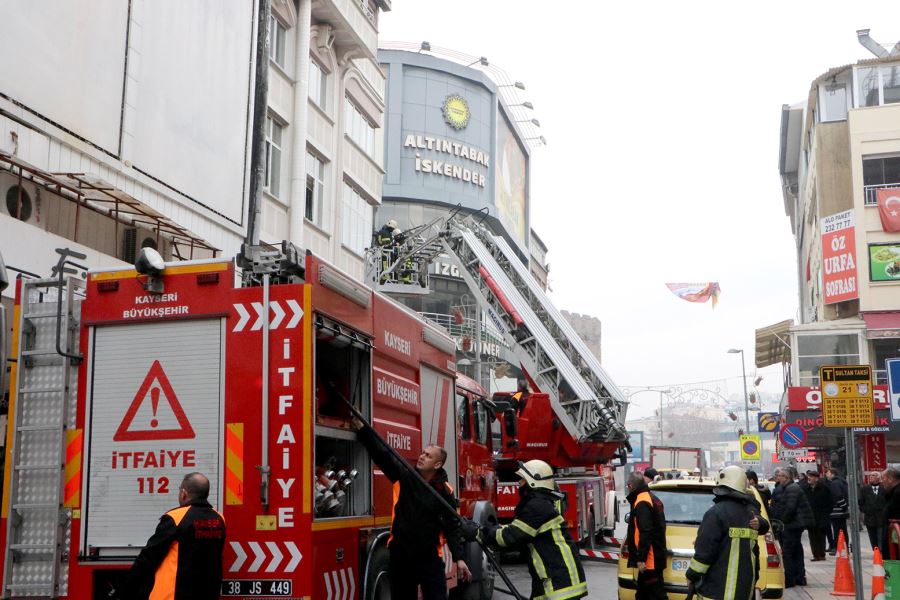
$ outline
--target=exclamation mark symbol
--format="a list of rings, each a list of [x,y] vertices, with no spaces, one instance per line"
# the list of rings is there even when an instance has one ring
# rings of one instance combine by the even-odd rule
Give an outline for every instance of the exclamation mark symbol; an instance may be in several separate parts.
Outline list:
[[[151,397],[151,402],[152,412],[154,417],[150,421],[150,425],[153,429],[158,426],[158,420],[155,418],[157,414],[158,406],[159,402],[160,388],[156,387],[152,387],[150,391]]]

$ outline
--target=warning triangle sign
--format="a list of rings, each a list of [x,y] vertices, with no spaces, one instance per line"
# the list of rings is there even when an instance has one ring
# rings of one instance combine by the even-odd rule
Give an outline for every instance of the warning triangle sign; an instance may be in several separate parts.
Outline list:
[[[195,433],[189,422],[159,361],[154,361],[126,413],[113,438],[114,441],[164,440],[168,439],[195,439]],[[173,416],[178,426],[160,429],[160,423],[163,413]],[[159,411],[162,403],[163,412]],[[141,416],[136,420],[137,415]]]

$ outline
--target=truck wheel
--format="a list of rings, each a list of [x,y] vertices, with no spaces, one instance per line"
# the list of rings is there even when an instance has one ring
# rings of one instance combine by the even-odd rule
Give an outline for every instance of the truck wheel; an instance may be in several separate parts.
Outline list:
[[[482,552],[482,577],[477,581],[466,583],[461,583],[451,591],[450,596],[452,600],[491,600],[493,595],[495,572],[492,564],[488,561],[486,556]]]
[[[386,546],[380,546],[373,554],[366,580],[366,600],[391,600],[390,579],[390,575],[388,570],[390,559],[388,550]]]

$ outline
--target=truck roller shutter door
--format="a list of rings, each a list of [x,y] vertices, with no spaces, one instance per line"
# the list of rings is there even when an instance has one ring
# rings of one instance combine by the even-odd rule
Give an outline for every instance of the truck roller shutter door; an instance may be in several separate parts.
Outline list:
[[[221,410],[222,388],[223,336],[222,321],[217,319],[98,327],[94,331],[91,358],[92,379],[89,383],[87,412],[88,466],[83,549],[97,548],[103,557],[136,554],[154,530],[161,515],[178,504],[178,489],[185,474],[195,471],[203,472],[211,481],[210,503],[219,507],[219,464],[222,440]]]

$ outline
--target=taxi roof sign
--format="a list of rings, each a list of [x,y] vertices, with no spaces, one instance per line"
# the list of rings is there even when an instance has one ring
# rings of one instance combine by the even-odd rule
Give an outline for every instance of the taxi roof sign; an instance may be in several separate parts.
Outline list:
[[[871,369],[870,365],[831,365],[820,367],[820,383],[822,391],[822,407],[825,427],[872,427],[875,422]]]

